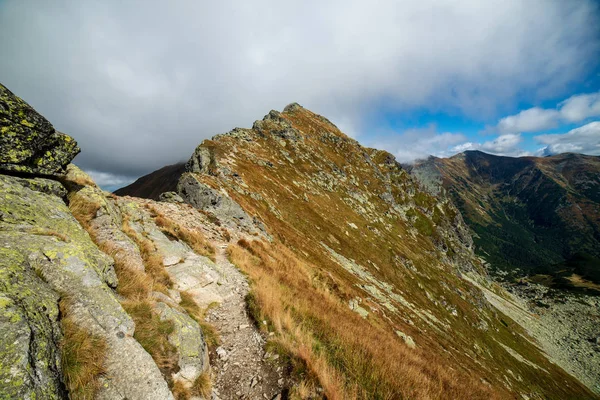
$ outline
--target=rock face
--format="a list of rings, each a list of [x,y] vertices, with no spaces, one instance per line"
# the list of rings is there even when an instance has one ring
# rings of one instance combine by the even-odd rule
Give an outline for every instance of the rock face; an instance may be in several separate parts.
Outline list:
[[[201,328],[177,303],[182,299],[176,290],[171,291],[175,300],[166,298],[165,303],[138,297],[123,298],[124,286],[135,284],[135,279],[148,279],[145,261],[139,243],[124,232],[125,220],[131,213],[144,214],[144,229],[151,229],[155,240],[199,258],[189,247],[173,238],[167,238],[154,223],[147,211],[143,212],[130,202],[119,202],[99,188],[87,174],[69,163],[79,150],[73,139],[55,131],[51,124],[0,84],[0,399],[64,399],[81,397],[69,376],[84,368],[70,359],[63,349],[80,344],[68,342],[92,336],[102,349],[91,361],[78,359],[77,363],[92,362],[102,366],[84,397],[93,399],[166,400],[173,399],[169,384],[183,379],[190,388],[196,379],[208,370],[208,351]],[[176,375],[165,374],[142,344],[134,319],[124,308],[137,301],[150,305],[153,315],[167,321],[173,330],[169,338],[176,356]],[[69,335],[66,319],[76,327],[79,336]],[[114,259],[120,268],[117,273]]]
[[[80,150],[75,141],[70,137],[62,133],[55,131],[54,127],[47,120],[21,99],[14,94],[0,83],[0,170],[33,175],[59,175],[63,173],[65,168]]]
[[[2,219],[0,233],[2,273],[0,284],[4,301],[2,331],[13,334],[2,338],[12,341],[0,354],[2,361],[0,392],[9,394],[15,398],[65,398],[65,390],[62,379],[57,347],[61,334],[58,324],[58,299],[67,295],[71,301],[70,314],[88,331],[105,339],[107,343],[107,369],[98,398],[114,399],[121,395],[131,399],[170,399],[170,392],[153,360],[133,338],[134,325],[109,288],[116,286],[117,282],[111,259],[97,248],[72,215],[62,199],[54,195],[37,191],[24,184],[25,179],[0,175],[0,183]],[[57,181],[37,180],[49,187],[60,185]],[[122,362],[124,355],[128,360],[127,365]],[[15,330],[13,324],[23,327]]]

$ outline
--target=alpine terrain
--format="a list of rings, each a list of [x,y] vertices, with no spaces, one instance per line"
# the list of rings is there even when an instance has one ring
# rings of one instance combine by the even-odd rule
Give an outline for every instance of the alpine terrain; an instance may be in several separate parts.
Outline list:
[[[0,399],[113,399],[126,400],[205,399],[588,399],[600,398],[599,345],[597,339],[598,297],[585,296],[592,326],[580,329],[592,340],[571,350],[551,336],[567,325],[532,312],[529,303],[488,278],[487,269],[496,259],[481,252],[500,258],[499,230],[488,229],[490,236],[484,237],[473,222],[475,212],[496,219],[495,205],[512,203],[508,197],[522,193],[550,208],[569,240],[552,246],[554,231],[536,236],[531,246],[555,247],[538,256],[539,262],[511,252],[512,266],[542,274],[536,267],[598,258],[598,234],[597,159],[568,155],[533,163],[529,181],[514,180],[514,190],[494,181],[476,196],[467,176],[447,178],[441,172],[432,179],[446,189],[433,189],[418,180],[387,152],[361,146],[326,119],[296,104],[269,113],[250,128],[237,128],[201,142],[185,165],[167,166],[112,194],[101,190],[87,174],[71,163],[80,150],[72,138],[55,130],[53,125],[17,96],[0,84]],[[518,228],[511,215],[527,215],[532,224],[553,224],[514,200],[505,222],[525,237],[535,228]],[[469,192],[469,209],[444,181],[459,180]],[[501,186],[508,193],[490,206],[476,201]],[[586,282],[592,279],[579,262],[572,272]],[[539,190],[551,185],[545,202]],[[485,174],[499,180],[493,167]]]

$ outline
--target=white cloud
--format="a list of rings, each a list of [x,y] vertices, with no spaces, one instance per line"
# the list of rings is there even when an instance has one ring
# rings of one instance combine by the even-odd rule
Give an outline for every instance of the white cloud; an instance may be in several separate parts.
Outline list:
[[[560,104],[560,111],[562,118],[570,122],[579,122],[591,117],[600,116],[600,92],[590,94],[573,96]]]
[[[83,150],[77,161],[84,168],[121,175],[138,175],[188,157],[201,140],[237,126],[249,126],[269,111],[295,101],[349,128],[351,135],[363,138],[373,110],[384,107],[392,113],[416,108],[479,118],[490,117],[519,101],[544,100],[562,94],[570,82],[580,79],[599,64],[598,7],[592,0],[569,1],[559,0],[411,0],[382,0],[375,3],[357,0],[313,0],[290,2],[271,0],[242,1],[228,0],[211,2],[194,0],[100,1],[0,1],[0,75],[2,82],[46,116],[57,128],[77,138]]]
[[[405,163],[409,163],[417,159],[423,159],[431,155],[442,157],[451,155],[449,152],[450,148],[458,143],[462,142],[467,139],[463,134],[457,133],[445,132],[439,133],[435,124],[432,124],[424,128],[406,130],[401,134],[389,135],[384,139],[379,141],[375,141],[371,146],[384,149],[393,154],[399,162]]]
[[[501,119],[497,125],[497,130],[502,133],[536,132],[557,127],[561,123],[573,123],[580,122],[592,117],[600,116],[600,92],[595,93],[576,95],[558,104],[557,108],[553,109],[545,109],[536,107],[524,110],[515,115],[509,116]]]
[[[521,134],[505,134],[497,137],[496,139],[482,143],[477,143],[469,142],[457,145],[451,149],[451,153],[457,153],[469,150],[479,150],[491,154],[509,156],[523,156],[531,154],[523,150],[520,146],[522,139]]]
[[[522,111],[515,115],[506,117],[501,119],[498,124],[498,131],[505,133],[533,132],[556,127],[559,120],[560,114],[557,110],[545,109],[535,107]]]
[[[127,185],[136,179],[135,178],[109,173],[91,170],[84,171],[89,174],[96,184],[108,190],[113,190]]]
[[[534,138],[538,143],[547,145],[539,151],[539,155],[549,155],[567,152],[573,152],[591,155],[600,155],[600,121],[595,121],[574,129],[564,134],[553,134],[539,135]]]

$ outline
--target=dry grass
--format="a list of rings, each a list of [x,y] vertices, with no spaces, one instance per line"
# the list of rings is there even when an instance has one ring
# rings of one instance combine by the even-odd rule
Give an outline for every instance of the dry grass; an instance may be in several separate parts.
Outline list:
[[[253,283],[254,318],[268,320],[268,326],[275,331],[278,344],[303,363],[308,378],[315,377],[323,388],[328,399],[334,400],[338,399],[457,398],[483,399],[495,398],[494,393],[476,378],[448,368],[444,360],[431,353],[418,349],[410,349],[399,340],[393,332],[371,324],[353,312],[332,294],[313,282],[311,271],[316,268],[303,262],[284,246],[242,240],[228,247],[228,254],[232,262],[249,275]]]
[[[183,241],[189,245],[196,253],[203,255],[209,258],[214,262],[215,260],[215,248],[208,241],[201,232],[195,230],[191,230],[181,226],[172,220],[162,215],[155,209],[153,211],[157,214],[155,218],[155,222],[160,229],[166,234],[172,237]]]
[[[151,277],[154,282],[154,290],[166,293],[168,288],[172,287],[173,283],[168,273],[165,269],[162,256],[160,255],[152,241],[145,238],[140,235],[130,226],[128,218],[123,218],[123,222],[122,231],[128,235],[137,245],[143,260],[146,273]]]
[[[197,377],[192,386],[191,391],[192,395],[196,396],[200,396],[204,398],[210,398],[212,390],[212,382],[211,375],[209,371],[205,371]]]
[[[178,380],[172,384],[171,391],[176,400],[189,400],[193,397],[199,396],[205,399],[210,398],[212,391],[212,383],[211,376],[209,371],[205,371],[197,377],[195,381],[192,383],[191,387],[182,381]]]
[[[49,236],[55,237],[58,239],[63,242],[69,242],[69,240],[67,236],[61,233],[54,230],[44,228],[34,227],[27,232],[34,235]]]
[[[225,240],[227,242],[231,241],[231,237],[232,238],[227,228],[222,227],[221,230],[221,235],[224,241]]]
[[[173,384],[171,388],[171,391],[175,399],[176,400],[190,400],[192,396],[190,389],[189,389],[183,381],[178,380],[173,383]]]
[[[205,315],[208,310],[202,310],[194,300],[192,295],[185,291],[180,292],[181,300],[179,304],[186,312],[186,313],[198,323],[203,332],[205,341],[209,347],[214,348],[219,345],[220,339],[217,331],[212,325],[205,321]]]
[[[145,300],[133,302],[129,301],[123,303],[124,308],[134,321],[136,326],[134,337],[152,357],[167,380],[170,380],[172,374],[177,372],[178,368],[178,360],[177,349],[168,341],[168,337],[174,330],[174,326],[172,322],[168,320],[161,321],[154,309],[151,301]]]
[[[104,338],[92,334],[81,327],[72,317],[69,313],[71,302],[68,298],[62,298],[59,304],[62,316],[61,323],[63,338],[60,346],[61,350],[62,371],[70,399],[92,400],[100,386],[99,378],[105,373],[104,363],[107,347]]]
[[[77,192],[73,192],[68,195],[69,205],[68,205],[70,210],[73,215],[84,228],[88,228],[90,222],[95,216],[101,205],[90,200],[85,197]]]

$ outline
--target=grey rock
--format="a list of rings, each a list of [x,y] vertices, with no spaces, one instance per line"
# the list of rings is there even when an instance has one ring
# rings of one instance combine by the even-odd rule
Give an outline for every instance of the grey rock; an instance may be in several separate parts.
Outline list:
[[[185,313],[178,310],[164,303],[160,302],[156,304],[161,320],[169,320],[173,322],[174,326],[174,331],[169,337],[169,342],[177,348],[179,358],[178,363],[180,370],[174,375],[174,379],[182,379],[192,383],[201,374],[209,368],[208,348],[205,342],[203,333],[198,323]]]
[[[192,156],[186,164],[186,171],[196,173],[203,173],[208,174],[216,168],[215,159],[210,149],[206,147],[201,144],[201,145],[196,148]]]
[[[85,186],[79,190],[71,193],[70,197],[72,201],[78,201],[90,204],[95,204],[99,206],[93,218],[89,223],[89,226],[94,235],[95,242],[100,246],[105,246],[113,249],[113,257],[120,260],[123,264],[132,269],[140,271],[144,271],[144,264],[138,248],[131,238],[122,231],[123,218],[120,209],[113,202],[107,198],[107,194],[95,186]]]
[[[176,203],[184,203],[184,199],[175,192],[164,192],[159,195],[159,201],[165,202]]]
[[[412,337],[408,335],[401,331],[397,330],[395,331],[398,336],[403,339],[403,340],[409,348],[416,348],[416,345]]]
[[[252,129],[260,134],[264,135],[267,133],[277,136],[281,138],[293,141],[297,141],[302,139],[302,136],[298,130],[294,128],[290,122],[286,119],[278,111],[272,110],[262,120],[254,122]]]
[[[2,340],[13,339],[12,344],[4,343],[0,348],[0,364],[7,369],[0,368],[0,394],[8,393],[10,398],[65,398],[62,387],[58,385],[60,369],[57,359],[60,331],[57,326],[58,313],[56,304],[59,297],[68,296],[70,300],[69,314],[86,330],[105,339],[107,346],[105,363],[106,373],[102,380],[98,399],[126,398],[131,399],[173,399],[168,386],[150,355],[133,339],[134,323],[123,309],[108,285],[114,276],[112,260],[96,247],[87,233],[74,218],[61,198],[34,190],[21,184],[20,179],[0,175],[0,209],[6,210],[0,225],[0,299],[4,299],[0,312],[0,332],[13,331],[13,337],[2,335]],[[29,224],[36,228],[35,232],[13,228]],[[13,326],[7,327],[8,320]]]
[[[249,227],[253,226],[253,221],[238,204],[225,193],[213,189],[201,182],[192,174],[187,173],[182,175],[178,183],[178,191],[180,195],[186,202],[199,209],[211,212],[221,220],[225,222],[231,222],[237,225]]]

